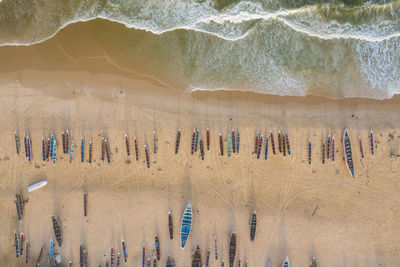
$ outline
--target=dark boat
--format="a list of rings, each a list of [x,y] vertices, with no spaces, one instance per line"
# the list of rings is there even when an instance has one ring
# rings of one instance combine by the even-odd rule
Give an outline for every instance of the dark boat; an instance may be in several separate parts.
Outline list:
[[[25,261],[27,265],[28,264],[30,257],[29,242],[28,240],[26,243]]]
[[[315,257],[312,257],[310,260],[310,267],[317,267],[317,262]]]
[[[169,231],[170,239],[173,239],[173,225],[172,214],[170,210],[168,213],[168,223]]]
[[[85,193],[84,196],[84,215],[86,218],[87,214],[87,204],[88,194]]]
[[[237,153],[239,153],[240,143],[240,132],[238,129],[237,133],[237,137],[236,140],[237,144],[237,148],[236,149]]]
[[[374,139],[373,134],[371,129],[370,131],[370,135],[369,133],[370,141],[370,150],[372,155],[374,155]]]
[[[135,154],[136,160],[137,161],[139,160],[139,156],[138,145],[137,139],[138,138],[134,137]]]
[[[354,169],[352,156],[352,152],[351,147],[350,140],[347,128],[344,128],[343,139],[343,145],[345,162],[348,170],[351,176],[354,178]]]
[[[280,131],[278,131],[278,147],[279,153],[282,153],[282,139]]]
[[[310,139],[308,142],[308,162],[310,166],[311,163],[311,161],[312,157],[311,159],[312,153],[312,144]]]
[[[364,158],[364,151],[363,147],[362,140],[361,136],[359,136],[359,144],[360,150],[361,158]]]
[[[327,153],[326,155],[328,160],[330,157],[331,142],[331,137],[329,133],[328,135],[327,140]]]
[[[259,136],[258,132],[256,132],[255,137],[255,142],[254,153],[257,154],[258,148]]]
[[[83,164],[84,160],[84,137],[82,137],[81,140],[81,161]]]
[[[275,155],[275,146],[273,134],[272,130],[271,129],[270,135],[271,145],[273,154]]]
[[[291,155],[290,145],[289,140],[288,134],[286,132],[286,137],[285,135],[287,148],[288,155]]]
[[[334,162],[335,158],[335,139],[333,135],[331,140],[332,144],[331,155],[332,162]]]
[[[127,156],[130,156],[130,149],[129,138],[127,134],[125,134],[125,140],[126,146]]]
[[[179,146],[180,145],[181,131],[179,128],[177,134],[176,138],[175,149],[175,154],[178,154]]]
[[[106,137],[104,141],[105,145],[105,150],[106,154],[107,162],[110,163],[110,153],[109,144],[107,139]]]
[[[264,159],[267,160],[268,158],[268,147],[269,139],[267,134],[265,137],[265,142],[264,155]]]
[[[322,162],[324,165],[325,161],[325,141],[323,141],[322,144]]]
[[[232,152],[235,153],[236,153],[236,140],[235,140],[236,138],[234,129],[233,128],[231,134],[232,138],[231,136],[232,140]]]
[[[84,265],[84,258],[83,254],[84,248],[82,244],[80,244],[80,258],[79,263],[80,267],[83,267]]]
[[[153,151],[155,155],[157,152],[158,145],[157,144],[158,139],[156,131],[153,131]]]
[[[150,161],[148,149],[146,143],[144,146],[145,150],[145,154],[146,158],[147,168],[150,168]]]
[[[223,140],[222,133],[220,133],[219,141],[220,143],[220,155],[223,156],[224,155]]]
[[[19,149],[20,147],[19,142],[19,138],[15,130],[14,134],[15,138],[16,150],[16,152],[19,156]]]
[[[59,224],[55,216],[56,215],[52,215],[52,222],[55,235],[58,245],[61,247],[62,239],[62,235]]]
[[[174,262],[172,258],[169,256],[168,257],[166,263],[166,267],[173,267],[174,266]]]
[[[17,259],[19,256],[19,235],[15,230],[14,235],[14,243],[16,254]]]
[[[192,139],[191,150],[191,154],[193,154],[195,149],[195,139],[196,131],[194,128],[192,135]]]
[[[235,232],[232,232],[232,233],[229,244],[229,266],[232,267],[233,267],[235,259],[236,249],[236,236]]]
[[[192,263],[192,267],[200,267],[202,264],[201,259],[201,255],[199,246],[198,245],[195,251],[195,253],[193,257]]]
[[[123,251],[124,261],[127,262],[127,256],[128,258],[126,244],[124,240],[122,240],[122,245]]]
[[[160,245],[159,241],[158,236],[155,236],[155,246],[156,250],[157,260],[160,260]]]
[[[209,267],[210,255],[211,253],[209,249],[207,250],[206,259],[205,266],[208,267]]]
[[[284,134],[283,133],[282,131],[282,146],[283,156],[286,156],[286,139]]]
[[[115,255],[114,248],[111,248],[110,257],[110,266],[113,267],[114,267],[115,257]]]
[[[203,143],[202,136],[200,136],[200,142],[199,140],[200,144],[200,152],[202,160],[204,160],[204,147]]]
[[[259,159],[261,154],[262,144],[263,139],[263,135],[261,134],[259,137],[259,139],[257,143],[258,147],[257,148],[257,159]]]
[[[253,242],[254,242],[256,232],[257,220],[256,211],[254,210],[251,217],[250,224],[250,241]]]
[[[209,128],[207,128],[206,133],[206,138],[207,150],[211,149],[210,148],[210,137]]]

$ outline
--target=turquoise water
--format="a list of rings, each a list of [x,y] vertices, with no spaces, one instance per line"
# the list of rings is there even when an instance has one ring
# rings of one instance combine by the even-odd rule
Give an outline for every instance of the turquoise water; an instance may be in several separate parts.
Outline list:
[[[34,1],[18,0],[3,0],[0,4],[0,45],[27,45],[44,42],[72,23],[102,18],[113,22],[96,21],[95,31],[96,37],[105,50],[114,42],[121,51],[111,51],[116,62],[128,68],[135,66],[139,69],[138,60],[157,78],[178,87],[182,87],[189,92],[196,90],[240,90],[279,95],[302,95],[313,94],[341,98],[349,97],[388,98],[400,92],[400,1],[330,1],[292,0],[239,1],[217,0],[211,1],[169,0],[106,0],[61,1],[39,0]]]

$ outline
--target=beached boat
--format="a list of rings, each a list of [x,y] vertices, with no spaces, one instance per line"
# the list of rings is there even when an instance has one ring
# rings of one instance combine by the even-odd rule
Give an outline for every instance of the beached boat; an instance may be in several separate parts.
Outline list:
[[[210,148],[210,135],[209,128],[207,128],[206,131],[206,138],[207,150],[211,149]]]
[[[179,128],[177,134],[176,138],[175,149],[175,154],[178,154],[180,143],[181,134],[181,130]]]
[[[109,163],[111,162],[110,157],[110,150],[108,140],[109,139],[105,138],[105,147],[107,162]]]
[[[160,260],[160,245],[159,240],[157,234],[155,237],[155,246],[157,259]]]
[[[129,138],[127,134],[125,134],[125,138],[126,148],[127,156],[130,156],[130,149]]]
[[[370,144],[370,150],[372,155],[374,155],[374,139],[373,134],[371,129],[369,134]]]
[[[287,256],[282,265],[282,267],[290,267],[289,263],[289,259]]]
[[[310,267],[317,267],[317,262],[315,257],[312,257],[310,260]]]
[[[279,153],[282,153],[282,139],[280,131],[278,131],[278,147]]]
[[[110,257],[110,263],[111,267],[114,267],[115,257],[114,248],[111,248]]]
[[[14,243],[16,254],[17,259],[19,256],[19,235],[15,230],[14,232]]]
[[[69,266],[68,264],[69,267],[73,267],[73,264],[71,259],[69,262]]]
[[[344,155],[346,166],[348,170],[350,175],[354,178],[354,169],[352,155],[350,139],[347,128],[344,128],[343,139],[343,147]]]
[[[65,154],[68,154],[69,150],[70,138],[70,134],[68,128],[66,131],[65,149]]]
[[[195,141],[194,152],[197,152],[198,148],[199,136],[199,132],[198,128],[196,128],[195,135]]]
[[[331,138],[330,134],[328,134],[327,141],[327,151],[326,156],[328,160],[330,157],[331,142]]]
[[[170,210],[168,213],[168,222],[169,234],[171,241],[173,238],[173,223],[172,214]]]
[[[258,147],[257,148],[257,159],[261,158],[260,157],[262,146],[263,139],[263,135],[261,134],[259,137],[259,139],[257,143]]]
[[[57,144],[56,140],[54,140],[53,147],[53,156],[52,161],[53,159],[52,163],[54,164],[56,163],[57,155]]]
[[[61,247],[62,239],[62,235],[58,221],[53,213],[52,217],[52,221],[54,232],[58,245]]]
[[[250,224],[250,241],[253,242],[254,242],[256,231],[257,224],[257,220],[256,211],[254,210],[251,217]]]
[[[65,141],[66,137],[65,139],[65,134],[63,130],[62,135],[62,140],[63,152],[65,155],[65,149],[66,143]]]
[[[255,141],[254,154],[257,154],[258,148],[259,136],[258,132],[256,132],[255,137]]]
[[[84,265],[84,258],[83,254],[84,248],[81,242],[80,247],[80,259],[79,261],[80,267],[83,267]]]
[[[50,241],[49,252],[49,262],[48,260],[49,265],[51,265],[53,258],[53,254],[54,246],[52,238]]]
[[[173,264],[173,260],[169,255],[166,262],[166,267],[174,267]]]
[[[50,138],[47,138],[47,142],[46,155],[46,160],[48,160],[50,156],[50,148],[51,142]]]
[[[290,146],[289,139],[287,132],[285,136],[286,142],[288,155],[292,155],[291,154]]]
[[[87,267],[88,265],[87,252],[85,248],[83,250],[83,259],[84,267]]]
[[[127,253],[127,249],[126,244],[124,240],[122,240],[122,247],[123,251],[124,261],[127,262],[128,257]]]
[[[147,168],[150,168],[150,161],[148,149],[146,143],[144,146],[145,151],[145,155],[146,159]]]
[[[363,137],[359,136],[359,145],[361,157],[364,158],[364,151],[362,142],[362,138]]]
[[[192,206],[190,201],[189,201],[186,207],[182,217],[181,224],[181,234],[180,232],[181,238],[181,248],[184,249],[190,236],[191,229],[192,225]]]
[[[284,134],[282,132],[282,148],[283,156],[286,156],[286,139]]]
[[[145,267],[145,261],[146,257],[145,246],[142,246],[142,267]]]
[[[272,151],[275,156],[276,151],[275,150],[275,146],[273,132],[271,129],[270,134],[270,138],[272,150]]]
[[[23,254],[24,246],[24,236],[23,232],[21,232],[20,237],[20,256],[24,255]]]
[[[267,267],[271,267],[271,261],[268,259],[266,266]]]
[[[147,263],[146,267],[151,267],[151,264],[150,257],[147,258]]]
[[[195,150],[195,143],[196,129],[193,129],[192,137],[191,148],[191,154],[193,154]]]
[[[51,134],[50,139],[50,151],[49,156],[50,160],[51,160],[53,156],[54,142],[55,138],[54,140],[54,136],[55,135]]]
[[[26,133],[24,136],[24,142],[25,156],[28,157],[28,153],[27,142]]]
[[[228,130],[227,139],[228,143],[227,152],[227,156],[230,157],[231,155],[231,136],[229,131]]]
[[[206,254],[206,258],[205,265],[207,267],[209,267],[210,258],[210,254],[211,254],[210,250],[208,249]]]
[[[69,162],[72,163],[74,152],[74,141],[72,141],[71,146],[70,154],[70,158]]]
[[[32,156],[32,143],[30,138],[28,134],[27,136],[27,142],[28,154],[28,158],[29,162],[31,162]]]
[[[82,137],[81,140],[81,161],[83,164],[84,160],[84,137]]]
[[[218,260],[218,248],[217,239],[215,235],[214,242],[214,246],[215,260]]]
[[[46,149],[45,141],[44,137],[42,137],[42,161],[46,161],[46,152],[45,147]]]
[[[20,146],[19,142],[19,138],[15,130],[14,135],[15,139],[16,151],[17,155],[19,155]]]
[[[221,265],[221,267],[224,267],[224,260],[222,260]]]
[[[25,262],[27,265],[30,259],[30,245],[28,239],[26,243],[25,256]]]
[[[136,137],[134,137],[135,154],[136,160],[137,162],[139,159],[139,155],[138,146],[138,142]]]
[[[310,139],[308,142],[308,162],[310,166],[311,163],[311,161],[312,157],[311,159],[312,153],[312,144]]]
[[[323,141],[322,144],[322,162],[324,165],[325,161],[325,141]]]
[[[93,153],[93,146],[92,141],[89,141],[89,157],[88,159],[89,163],[92,163]]]
[[[157,259],[155,255],[153,258],[153,267],[157,267]]]
[[[198,245],[197,247],[194,254],[192,262],[192,267],[198,267],[202,266],[201,257],[200,249]]]
[[[236,153],[236,140],[235,140],[236,138],[234,129],[233,128],[231,133],[232,143],[232,152],[235,153]]]
[[[229,266],[232,267],[233,267],[235,259],[236,251],[236,236],[235,232],[232,232],[229,244]]]
[[[21,220],[23,216],[24,212],[24,204],[25,202],[21,193],[22,192],[18,192],[16,195],[16,198],[15,203],[16,201],[17,210],[18,220]]]
[[[265,137],[265,142],[264,155],[264,159],[267,160],[268,158],[268,147],[269,139],[267,134]]]
[[[46,184],[47,186],[47,181],[45,180],[41,180],[43,181],[40,181],[27,187],[28,192],[32,192],[33,191],[41,188],[45,186]]]
[[[203,143],[202,136],[200,136],[200,142],[199,140],[200,144],[200,149],[201,159],[204,160],[204,147]]]
[[[102,137],[101,146],[101,155],[100,160],[103,161],[104,161],[105,157],[105,139],[106,138]]]
[[[237,134],[237,141],[236,139],[237,144],[237,148],[236,149],[237,153],[239,153],[240,143],[240,132],[238,129]]]
[[[332,137],[332,142],[331,157],[333,163],[335,159],[335,139],[333,135]]]
[[[86,218],[87,214],[87,208],[88,194],[86,193],[84,193],[84,204],[83,202],[84,206],[83,204],[84,208],[83,206],[84,210],[84,215]]]
[[[240,267],[241,265],[241,257],[239,257],[237,267]]]
[[[155,155],[157,152],[158,147],[157,143],[158,139],[156,131],[153,131],[153,151]]]
[[[221,132],[219,137],[220,149],[220,155],[223,156],[224,154],[223,139],[222,134]]]
[[[45,244],[43,244],[39,253],[38,257],[36,261],[36,267],[37,267],[41,264],[39,264],[45,252]]]

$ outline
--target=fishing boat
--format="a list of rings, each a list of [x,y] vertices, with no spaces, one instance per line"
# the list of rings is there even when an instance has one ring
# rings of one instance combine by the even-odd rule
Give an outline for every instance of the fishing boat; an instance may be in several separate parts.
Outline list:
[[[73,264],[71,259],[69,262],[69,267],[73,267]]]
[[[231,155],[231,136],[229,130],[228,132],[228,136],[227,134],[228,141],[227,139],[228,143],[227,152],[227,156],[230,157]]]
[[[291,155],[290,145],[289,140],[288,134],[286,132],[285,139],[286,137],[286,142],[288,155]]]
[[[200,149],[201,159],[204,160],[204,147],[203,143],[202,136],[200,136],[200,142],[199,140],[200,145]]]
[[[84,265],[84,256],[83,254],[84,248],[81,242],[80,247],[80,262],[79,260],[80,267],[83,267]]]
[[[74,141],[72,141],[71,146],[70,154],[70,158],[69,162],[72,163],[74,151]]]
[[[238,129],[237,134],[237,141],[236,139],[237,144],[237,148],[236,149],[237,153],[239,153],[240,143],[240,132]]]
[[[140,160],[139,159],[138,143],[138,142],[136,137],[134,137],[135,152],[136,161]]]
[[[206,140],[207,150],[211,149],[210,148],[210,134],[209,129],[207,126],[206,133]]]
[[[109,139],[105,138],[105,150],[106,154],[107,162],[110,163],[110,152],[108,140]]]
[[[282,139],[280,131],[278,131],[278,147],[279,153],[282,153]]]
[[[28,134],[27,137],[27,142],[28,154],[28,158],[29,162],[31,162],[32,156],[32,145],[31,140]]]
[[[220,149],[220,155],[223,156],[224,155],[223,140],[222,134],[221,132],[219,137]]]
[[[45,147],[46,149],[45,141],[44,137],[42,137],[42,161],[46,161],[46,152]]]
[[[84,137],[82,137],[81,140],[81,161],[83,164],[84,160]]]
[[[198,245],[197,247],[194,254],[192,262],[192,267],[198,267],[202,266],[201,257],[200,249]]]
[[[236,236],[235,232],[232,232],[232,233],[229,244],[229,266],[232,267],[233,267],[235,259],[236,249]]]
[[[58,245],[61,247],[62,239],[62,235],[58,221],[53,213],[52,217],[52,221],[54,232]]]
[[[114,248],[111,248],[110,257],[110,263],[111,267],[114,267],[115,258],[113,257],[115,257]]]
[[[28,153],[27,142],[26,134],[24,134],[24,144],[25,152],[25,156],[28,157]]]
[[[50,241],[49,252],[49,262],[48,260],[49,265],[51,265],[53,257],[53,252],[54,246],[52,238]]]
[[[65,149],[65,154],[68,154],[69,150],[69,146],[70,142],[69,143],[70,139],[70,134],[68,128],[66,131]]]
[[[26,243],[26,247],[25,251],[26,249],[25,256],[25,263],[28,264],[30,257],[30,251],[29,249],[30,247],[28,239]]]
[[[159,240],[157,234],[155,237],[155,247],[156,251],[157,259],[160,260],[160,245]]]
[[[364,158],[364,152],[363,148],[362,139],[360,135],[359,137],[359,145],[361,157]]]
[[[33,191],[41,188],[45,186],[46,184],[47,186],[47,181],[45,180],[41,180],[43,181],[40,181],[27,187],[28,192],[32,192]]]
[[[195,150],[195,143],[196,129],[193,129],[192,137],[191,150],[191,154],[193,154]]]
[[[310,260],[310,265],[308,266],[313,267],[317,267],[317,262],[315,257],[312,257]]]
[[[56,140],[54,140],[53,147],[53,159],[52,163],[54,164],[56,163],[57,153],[57,144]]]
[[[87,207],[88,195],[86,192],[84,195],[84,204],[83,202],[84,206],[84,217],[88,216],[87,215]]]
[[[326,156],[328,160],[330,157],[331,142],[331,138],[330,134],[328,134],[327,141],[327,151]]]
[[[65,138],[66,140],[64,130],[61,135],[62,135],[62,140],[63,152],[65,155],[65,147],[66,145]]]
[[[347,128],[344,128],[343,139],[343,147],[344,155],[346,166],[348,170],[350,175],[354,178],[354,169],[352,155],[350,140]]]
[[[282,265],[282,267],[289,267],[290,266],[289,263],[289,259],[287,256]]]
[[[373,134],[371,129],[369,134],[370,144],[370,150],[372,155],[374,155],[374,139]]]
[[[172,214],[170,210],[168,213],[168,222],[169,234],[171,241],[173,238],[173,223]]]
[[[267,134],[265,137],[265,142],[264,155],[264,159],[267,160],[268,158],[268,147],[269,139]]]
[[[270,132],[270,136],[272,151],[275,156],[276,151],[275,153],[275,147],[274,138],[272,130]]]
[[[153,267],[157,267],[157,259],[155,255],[153,258]]]
[[[128,257],[127,253],[127,249],[126,244],[124,240],[122,240],[122,245],[123,251],[124,261],[127,262]]]
[[[153,131],[153,151],[155,155],[157,152],[157,147],[158,149],[157,142],[158,138],[157,137],[156,131]]]
[[[89,163],[92,163],[93,151],[93,146],[92,141],[89,141]]]
[[[148,149],[146,144],[144,145],[146,160],[147,168],[150,168],[150,162]]]
[[[235,153],[236,153],[236,144],[235,140],[236,138],[234,129],[232,129],[231,137],[232,139],[232,152]]]
[[[55,138],[54,140],[54,136],[55,135],[51,134],[50,139],[50,151],[49,156],[50,160],[51,160],[53,156],[54,142]]]
[[[224,260],[222,260],[221,265],[221,267],[224,267]]]
[[[14,134],[16,147],[16,152],[18,156],[19,154],[20,145],[19,142],[19,138],[15,130]]]
[[[100,160],[103,161],[104,161],[105,157],[105,139],[106,138],[102,137],[101,146],[101,156]]]
[[[173,267],[173,260],[169,255],[166,262],[166,267]]]
[[[142,246],[142,267],[145,267],[145,258],[146,260],[145,246]]]
[[[262,146],[263,136],[262,133],[259,137],[259,139],[257,143],[258,144],[257,151],[257,159],[261,158],[260,157]]]
[[[325,141],[323,141],[322,144],[322,162],[324,165],[325,161]]]
[[[250,241],[253,242],[254,242],[256,232],[257,220],[256,211],[254,210],[251,217],[250,224]]]
[[[17,259],[19,256],[19,235],[15,230],[14,232],[14,243],[16,254]]]
[[[85,248],[83,250],[83,259],[84,267],[87,267],[88,263],[87,256],[87,252]]]
[[[211,253],[209,249],[208,249],[206,254],[206,258],[205,265],[207,267],[209,267],[210,255]]]
[[[333,135],[332,137],[332,144],[331,157],[333,163],[335,159],[335,139]]]
[[[266,267],[271,267],[271,261],[268,259]]]
[[[241,265],[241,256],[240,258],[239,256],[238,263],[237,267],[240,267]]]
[[[214,246],[215,260],[218,260],[218,248],[217,239],[215,235],[214,242]]]
[[[127,156],[130,156],[130,151],[129,138],[127,134],[125,134],[125,138],[126,148]]]
[[[286,139],[284,134],[282,132],[282,146],[283,156],[286,156]]]
[[[22,216],[22,210],[19,204],[17,198],[15,201],[16,205],[17,215],[18,220],[21,220]]]
[[[146,267],[151,267],[151,264],[150,257],[147,258],[147,263]]]
[[[36,261],[36,267],[38,267],[41,260],[45,252],[45,244],[43,244],[41,248],[40,252]]]
[[[21,232],[20,237],[20,256],[24,255],[23,254],[24,246],[24,236],[23,232]]]
[[[256,132],[255,137],[255,143],[254,154],[257,154],[258,148],[259,136],[258,132]]]
[[[16,195],[16,200],[17,208],[18,218],[20,221],[23,216],[24,212],[24,200],[22,195],[21,192],[18,192]]]
[[[176,138],[175,149],[175,154],[178,154],[180,142],[181,135],[181,131],[179,128],[177,134]]]
[[[310,139],[308,142],[308,162],[310,166],[311,163],[312,149],[312,144]]]
[[[121,262],[120,252],[118,250],[117,257],[117,262],[116,263],[117,267],[119,267]]]
[[[195,141],[194,152],[197,152],[198,148],[199,136],[199,132],[198,128],[196,128],[195,137]]]
[[[181,246],[182,250],[184,249],[190,236],[191,229],[192,225],[192,206],[190,201],[189,201],[186,207],[182,217],[181,224]]]
[[[48,160],[50,156],[50,147],[51,143],[50,138],[47,138],[47,142],[46,155],[46,160]]]

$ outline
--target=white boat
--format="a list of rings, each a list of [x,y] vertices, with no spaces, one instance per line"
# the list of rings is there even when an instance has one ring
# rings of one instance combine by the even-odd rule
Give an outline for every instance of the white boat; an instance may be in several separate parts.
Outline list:
[[[41,181],[40,181],[36,183],[29,186],[28,186],[27,190],[29,191],[27,192],[31,192],[33,191],[41,188],[47,185],[48,181],[47,183],[47,180],[43,180]]]

